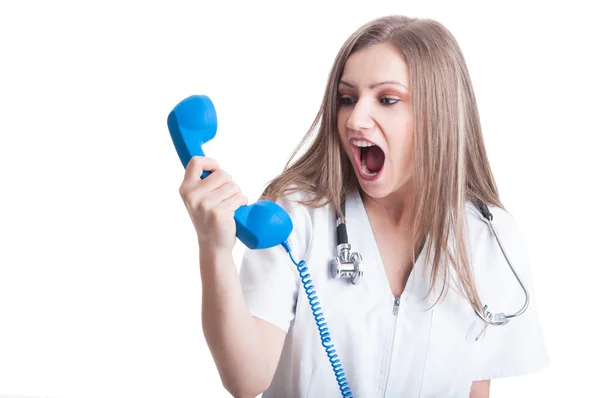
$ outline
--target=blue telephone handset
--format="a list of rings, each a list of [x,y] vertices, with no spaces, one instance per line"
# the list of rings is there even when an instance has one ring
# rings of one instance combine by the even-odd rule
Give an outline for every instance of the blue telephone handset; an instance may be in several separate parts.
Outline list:
[[[330,361],[341,393],[343,397],[353,397],[338,355],[331,340],[331,336],[326,323],[309,273],[304,260],[296,262],[291,253],[291,249],[287,240],[293,229],[293,224],[290,217],[279,205],[267,200],[261,200],[252,205],[242,206],[234,213],[236,228],[236,235],[249,249],[262,249],[282,245],[297,268],[317,325],[323,346]],[[182,164],[186,168],[192,156],[205,156],[201,146],[215,137],[217,128],[217,119],[215,109],[212,102],[206,95],[191,95],[178,103],[168,115],[167,124],[172,140]],[[202,180],[210,175],[210,171],[204,171],[201,176]]]
[[[178,103],[168,115],[167,124],[173,142],[181,162],[185,168],[193,156],[205,156],[201,146],[215,137],[217,128],[217,118],[214,106],[210,98],[204,95],[191,95]],[[288,214],[276,203],[266,200],[260,200],[254,204],[243,206],[236,210],[234,217],[236,225],[236,237],[250,249],[260,249],[269,248],[284,243],[292,232],[293,224]],[[204,171],[201,176],[202,180],[210,175],[210,171]]]

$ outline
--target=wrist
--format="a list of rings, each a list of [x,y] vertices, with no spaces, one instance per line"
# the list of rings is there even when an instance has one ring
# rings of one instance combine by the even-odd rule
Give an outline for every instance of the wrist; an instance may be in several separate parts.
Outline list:
[[[199,244],[199,255],[201,264],[219,264],[233,259],[233,255],[232,251],[225,248],[214,245],[205,245]]]

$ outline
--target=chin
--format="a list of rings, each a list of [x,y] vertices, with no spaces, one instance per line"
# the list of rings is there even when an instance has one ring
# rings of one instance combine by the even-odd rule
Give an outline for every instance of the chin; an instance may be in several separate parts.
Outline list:
[[[376,199],[383,199],[407,188],[411,182],[411,178],[404,175],[400,182],[393,177],[399,178],[390,174],[385,172],[385,165],[376,176],[368,176],[365,178],[365,174],[355,168],[355,174],[362,191],[371,198]]]
[[[387,197],[393,193],[393,189],[389,185],[365,183],[366,182],[358,180],[363,192],[370,197],[374,199],[381,199]]]
[[[355,174],[358,182],[363,192],[371,198],[384,198],[393,193],[394,191],[394,184],[389,181],[389,176],[384,172],[385,166],[375,175],[367,175],[361,170],[357,170],[355,166]]]

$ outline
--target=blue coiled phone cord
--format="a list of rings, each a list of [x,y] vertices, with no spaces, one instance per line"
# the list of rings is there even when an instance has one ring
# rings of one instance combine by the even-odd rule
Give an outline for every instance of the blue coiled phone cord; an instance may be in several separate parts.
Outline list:
[[[312,283],[311,277],[307,270],[304,259],[298,263],[295,261],[292,255],[290,246],[287,240],[281,244],[289,255],[291,260],[295,265],[300,273],[300,277],[309,301],[320,335],[322,344],[326,352],[336,377],[338,385],[343,397],[353,397],[352,393],[345,377],[344,371],[333,344],[329,333],[328,328],[321,310],[320,304]]]

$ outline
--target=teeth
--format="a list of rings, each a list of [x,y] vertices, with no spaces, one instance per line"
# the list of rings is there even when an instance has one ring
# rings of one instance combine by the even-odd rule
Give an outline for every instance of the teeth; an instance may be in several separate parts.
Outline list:
[[[364,158],[361,162],[361,167],[364,174],[370,177],[372,177],[376,175],[378,173],[371,173],[368,168],[365,160]]]
[[[353,142],[353,146],[354,145],[358,147],[370,147],[375,145],[369,142],[360,140],[357,140]]]

